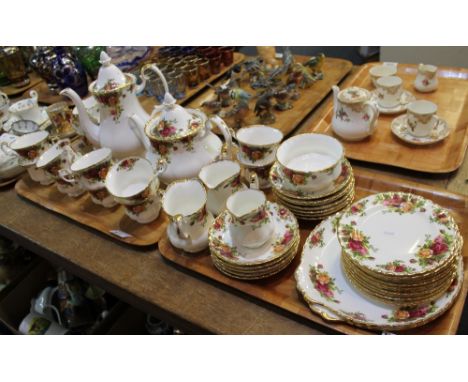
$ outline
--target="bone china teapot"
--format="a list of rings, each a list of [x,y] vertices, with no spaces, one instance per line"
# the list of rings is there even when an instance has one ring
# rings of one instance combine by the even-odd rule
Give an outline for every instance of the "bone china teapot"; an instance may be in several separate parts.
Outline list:
[[[339,86],[333,86],[334,106],[332,125],[333,131],[341,137],[347,140],[354,141],[363,139],[372,134],[376,126],[379,112],[375,104],[370,101],[371,95],[368,90],[357,87],[351,87],[340,91]]]
[[[163,103],[155,107],[150,119],[146,122],[136,114],[130,117],[136,134],[141,134],[142,140],[145,144],[149,153],[153,153],[156,159],[149,159],[153,162],[161,158],[166,160],[167,164],[166,170],[160,176],[160,180],[166,184],[176,180],[196,177],[202,167],[222,157],[225,152],[230,159],[232,140],[229,129],[222,119],[217,116],[208,119],[206,115],[198,110],[184,108],[176,104],[176,100],[169,92],[167,83],[162,73],[156,65],[152,64],[142,68],[142,76],[144,76],[144,71],[149,69],[157,73],[163,84],[165,91]],[[213,122],[223,134],[226,144],[226,151],[224,151],[222,141],[211,130]],[[143,129],[146,136],[140,133]],[[151,144],[147,143],[148,137]]]
[[[121,158],[129,156],[145,156],[145,143],[141,138],[141,134],[137,136],[129,124],[129,117],[135,115],[145,122],[150,117],[143,109],[135,95],[144,89],[147,80],[143,79],[141,84],[137,85],[135,75],[124,73],[116,66],[112,64],[109,56],[103,51],[100,56],[101,67],[98,74],[97,80],[90,84],[89,90],[97,101],[100,112],[99,125],[92,121],[88,114],[83,102],[76,92],[69,88],[63,90],[60,94],[64,95],[71,99],[78,109],[80,128],[94,147],[106,147],[112,150],[113,158]]]

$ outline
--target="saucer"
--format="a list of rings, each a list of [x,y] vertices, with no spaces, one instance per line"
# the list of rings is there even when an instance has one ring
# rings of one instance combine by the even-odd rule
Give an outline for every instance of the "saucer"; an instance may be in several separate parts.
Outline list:
[[[431,135],[426,137],[416,137],[410,134],[409,129],[407,122],[407,115],[401,115],[393,120],[391,124],[391,129],[394,134],[399,138],[405,142],[417,145],[427,145],[439,142],[446,138],[450,133],[450,129],[447,122],[443,118],[437,117],[439,122],[436,127],[433,131]]]
[[[46,111],[47,107],[39,107],[41,111],[42,116],[42,120],[38,123],[40,131],[45,129],[51,125],[51,122]],[[10,132],[12,123],[22,119],[11,113],[8,119],[3,124],[3,130],[6,132]]]
[[[360,293],[347,279],[341,265],[341,248],[336,233],[336,227],[341,215],[336,215],[320,223],[310,234],[306,241],[301,257],[301,261],[295,273],[297,287],[312,311],[319,314],[326,320],[347,322],[363,328],[382,330],[402,330],[421,326],[437,318],[450,308],[455,301],[461,289],[463,277],[463,262],[462,257],[458,255],[457,266],[457,278],[442,296],[428,303],[415,306],[402,306],[377,302]]]
[[[209,245],[211,253],[224,262],[235,265],[240,265],[246,267],[270,263],[286,255],[295,243],[299,233],[299,227],[296,218],[287,208],[275,203],[267,202],[267,211],[271,220],[275,226],[274,233],[271,239],[259,248],[251,249],[236,245],[233,241],[229,227],[231,223],[230,215],[225,211],[217,217],[209,232]]]
[[[416,99],[414,95],[410,91],[404,90],[403,91],[400,98],[400,104],[396,106],[388,108],[389,107],[384,107],[378,104],[377,90],[373,90],[371,93],[371,99],[376,105],[380,113],[387,114],[397,114],[406,111],[408,104]]]

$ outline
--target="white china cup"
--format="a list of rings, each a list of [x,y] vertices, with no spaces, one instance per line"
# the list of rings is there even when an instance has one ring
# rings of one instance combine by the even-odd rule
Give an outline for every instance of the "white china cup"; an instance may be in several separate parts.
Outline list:
[[[35,133],[26,134],[18,138],[8,146],[19,155],[19,163],[22,167],[26,168],[32,180],[38,182],[42,185],[49,185],[54,182],[54,178],[43,170],[36,167],[36,163],[41,154],[48,148],[48,132],[44,131],[33,132]],[[2,152],[5,148],[2,144]]]
[[[212,220],[211,214],[206,210],[207,195],[206,191],[201,182],[196,179],[188,179],[190,180],[175,181],[169,184],[164,193],[162,204],[163,210],[170,219],[170,223],[167,229],[169,239],[174,246],[181,248],[189,252],[198,252],[208,246],[208,232],[209,224]],[[174,231],[177,234],[173,235]]]
[[[70,172],[70,167],[73,162],[79,156],[72,149],[70,145],[70,140],[64,139],[57,142],[44,152],[38,159],[36,163],[36,168],[44,171],[52,176],[56,182],[56,186],[59,192],[69,195],[71,197],[79,197],[87,190],[78,182],[74,182],[74,183],[63,180],[60,175],[60,171]]]
[[[235,193],[229,197],[226,203],[226,207],[231,219],[229,227],[233,242],[241,246],[248,248],[257,248],[265,244],[272,236],[274,232],[274,225],[269,216],[266,206],[267,201],[264,193],[258,190],[250,189],[248,190],[242,190]]]
[[[344,150],[342,145],[336,138],[321,134],[309,133],[311,134],[300,134],[288,139],[281,144],[277,151],[276,156],[281,176],[285,179],[283,183],[287,191],[307,193],[324,189],[331,185],[334,180],[337,179],[341,172],[341,164],[344,154]]]
[[[438,125],[439,121],[436,115],[437,113],[437,105],[432,102],[424,100],[417,100],[409,104],[407,108],[407,123],[409,128],[408,130],[410,134],[416,137],[422,137],[429,136],[432,132],[434,128]]]
[[[29,93],[31,98],[24,99],[16,102],[9,107],[9,112],[15,115],[20,119],[29,120],[33,121],[39,125],[44,122],[44,116],[40,109],[38,105],[38,95],[36,91],[33,90]]]
[[[384,64],[373,66],[370,70],[369,68],[369,72],[373,85],[377,87],[376,83],[379,78],[389,76],[394,76],[397,72],[397,65],[392,63],[382,63]]]
[[[112,195],[107,190],[105,184],[105,180],[112,161],[112,151],[108,148],[100,148],[86,154],[74,161],[70,167],[70,171],[60,171],[60,177],[65,181],[72,183],[80,183],[90,194],[92,201],[96,204],[101,205],[106,208],[114,207],[117,203]]]
[[[425,64],[420,63],[418,67],[418,73],[416,77],[414,82],[414,86],[417,91],[425,93],[426,92],[431,92],[436,90],[438,86],[437,70],[438,70],[437,66],[433,65]]]
[[[241,168],[239,163],[229,160],[220,160],[220,161],[209,164],[203,167],[200,171],[198,176],[203,183],[207,190],[207,207],[209,212],[216,216],[224,210],[226,205],[226,201],[229,196],[240,189],[246,188],[241,181]]]
[[[158,176],[166,169],[166,162],[160,161],[156,170],[148,160],[138,157],[129,157],[121,160],[113,165],[108,172],[105,181],[106,188],[115,199],[119,203],[125,206],[125,210],[128,217],[142,224],[146,224],[158,218],[161,207],[161,200],[159,192],[160,183]]]
[[[386,108],[391,108],[400,105],[400,101],[403,89],[403,82],[401,78],[396,76],[386,76],[380,78],[376,81],[377,93],[377,98],[379,106]]]
[[[240,158],[244,163],[253,164],[267,164],[273,162],[278,147],[283,138],[283,133],[279,130],[272,127],[261,125],[256,125],[242,128],[237,131],[236,136],[239,146],[239,154]]]

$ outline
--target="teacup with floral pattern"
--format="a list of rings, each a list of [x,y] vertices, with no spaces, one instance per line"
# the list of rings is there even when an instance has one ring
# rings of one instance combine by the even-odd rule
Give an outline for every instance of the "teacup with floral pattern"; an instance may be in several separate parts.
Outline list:
[[[162,202],[163,210],[169,217],[171,222],[168,228],[168,235],[172,244],[179,247],[175,241],[184,240],[189,246],[191,242],[203,242],[205,249],[208,245],[208,222],[212,220],[211,215],[206,209],[207,196],[206,191],[201,182],[196,179],[188,179],[190,180],[174,181],[165,190]],[[178,237],[173,237],[171,232],[176,232]]]
[[[161,206],[161,202],[158,190],[160,184],[158,176],[165,170],[165,161],[160,161],[158,168],[155,170],[150,162],[146,159],[139,157],[129,157],[121,160],[113,165],[108,172],[105,180],[106,188],[115,199],[119,203],[125,206],[126,213],[131,219],[143,224],[148,223],[158,218]]]
[[[238,191],[229,197],[226,203],[226,207],[230,217],[230,228],[233,241],[237,244],[249,248],[257,248],[265,244],[272,236],[274,232],[274,225],[267,211],[266,204],[267,202],[265,194],[259,190],[250,189]]]
[[[236,136],[239,146],[239,159],[243,162],[252,165],[260,166],[269,164],[273,162],[275,157],[276,151],[283,137],[283,133],[279,130],[272,127],[261,125],[253,125],[255,126],[245,127],[238,130]]]
[[[36,167],[43,170],[55,180],[57,188],[60,192],[68,195],[72,197],[77,197],[81,195],[86,191],[79,182],[72,183],[64,180],[60,177],[60,171],[69,171],[70,165],[79,156],[72,150],[69,139],[64,139],[57,142],[44,152],[39,158],[36,164]]]
[[[439,122],[437,115],[437,106],[435,103],[425,100],[417,100],[409,104],[407,110],[407,118],[408,130],[411,135],[418,137],[422,137],[429,136],[432,132]]]

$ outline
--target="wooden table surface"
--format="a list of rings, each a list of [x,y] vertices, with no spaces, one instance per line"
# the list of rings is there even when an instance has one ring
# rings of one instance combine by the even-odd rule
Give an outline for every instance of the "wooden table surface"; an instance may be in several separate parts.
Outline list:
[[[0,190],[0,234],[17,242],[57,265],[61,265],[78,276],[105,289],[125,302],[167,321],[190,333],[253,334],[320,334],[333,333],[328,329],[305,321],[227,288],[207,279],[185,271],[167,262],[159,255],[156,246],[137,248],[120,243],[72,221],[42,208],[19,197],[11,186]],[[463,165],[455,173],[439,175],[425,174],[384,166],[353,162],[353,166],[372,170],[377,178],[380,173],[387,173],[468,195],[468,186],[465,180],[468,176],[468,161],[466,156]],[[319,120],[326,109],[325,103],[330,101],[330,95],[317,109],[294,133],[298,132]]]

